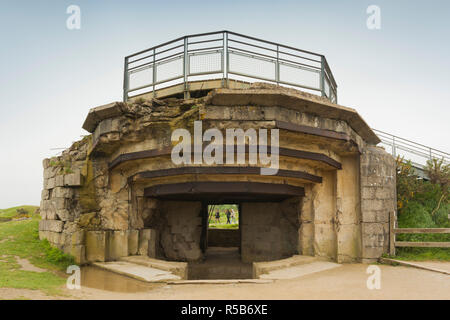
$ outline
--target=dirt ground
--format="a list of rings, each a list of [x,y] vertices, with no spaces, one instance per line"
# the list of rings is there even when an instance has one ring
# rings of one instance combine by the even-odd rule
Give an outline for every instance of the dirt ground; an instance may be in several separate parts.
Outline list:
[[[175,285],[157,284],[149,285],[120,278],[116,279],[117,284],[116,289],[109,288],[114,291],[101,290],[94,284],[92,288],[83,286],[80,290],[72,290],[64,289],[64,296],[48,296],[37,290],[29,290],[0,288],[0,298],[5,299],[165,299],[181,300],[186,299],[234,299],[238,300],[255,299],[441,299],[450,300],[450,276],[443,274],[409,267],[380,265],[381,273],[381,289],[368,290],[366,283],[369,276],[366,272],[368,265],[360,264],[348,264],[341,267],[312,274],[291,280],[280,280],[266,284],[203,284]]]

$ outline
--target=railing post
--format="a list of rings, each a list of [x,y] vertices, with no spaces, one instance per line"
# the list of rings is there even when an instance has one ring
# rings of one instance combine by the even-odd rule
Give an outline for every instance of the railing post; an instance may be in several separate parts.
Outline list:
[[[157,69],[155,61],[156,59],[156,49],[154,49],[153,52],[153,66],[152,70],[153,70],[152,76],[153,84],[153,98],[156,98],[156,91],[155,84],[157,80]]]
[[[275,78],[277,85],[279,85],[280,77],[280,71],[279,54],[279,45],[277,45],[277,49],[276,66],[276,70],[275,68],[276,73]]]
[[[129,81],[128,66],[128,58],[126,57],[124,61],[124,71],[123,90],[123,102],[126,102],[128,99]]]
[[[396,235],[395,237],[396,219],[396,213],[395,215],[396,210],[395,209],[392,211],[390,211],[390,224],[389,233],[390,237],[389,242],[389,253],[391,256],[395,256],[396,252],[395,251],[395,241]]]
[[[222,85],[222,87],[226,87],[227,72],[225,63],[226,55],[226,47],[227,49],[226,42],[226,32],[223,32],[222,37],[222,57],[221,66],[223,74]]]
[[[396,157],[396,147],[395,140],[395,136],[393,136],[393,140],[391,141],[393,141],[392,146],[392,154],[395,159]]]
[[[321,56],[321,64],[320,81],[320,88],[322,97],[325,96],[325,73],[324,75],[325,69],[324,56]]]
[[[184,98],[187,99],[189,98],[188,81],[188,70],[189,66],[188,61],[188,37],[184,37],[184,60],[183,66],[184,86]]]
[[[229,66],[230,68],[229,59],[229,46],[228,42],[229,36],[228,32],[225,32],[226,38],[225,46],[226,48],[226,83],[226,87],[229,88]]]

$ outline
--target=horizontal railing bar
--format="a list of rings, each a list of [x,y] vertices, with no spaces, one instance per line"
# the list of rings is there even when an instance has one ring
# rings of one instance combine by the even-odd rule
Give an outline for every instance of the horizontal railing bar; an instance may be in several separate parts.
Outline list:
[[[269,44],[286,48],[313,55],[317,56],[322,57],[322,55],[317,53],[296,48],[281,44],[253,37],[229,31],[224,31],[227,32],[229,34],[234,35],[245,38],[257,41],[263,42]]]
[[[386,135],[390,137],[394,137],[401,140],[407,141],[416,145],[419,145],[428,149],[434,150],[445,154],[450,156],[450,154],[437,149],[432,148],[410,140],[403,138],[387,133],[380,130],[375,129],[371,129],[374,130],[372,131],[379,132]],[[396,142],[398,142],[397,139]]]
[[[395,246],[398,247],[414,247],[439,248],[450,248],[450,241],[448,242],[417,242],[399,241],[395,241]]]
[[[404,145],[415,148],[423,150],[427,152],[428,152],[433,149],[432,148],[425,146],[409,141],[408,140],[404,141],[397,139],[395,141],[396,146],[397,145]],[[392,137],[389,137],[385,135],[379,135],[383,138],[390,142],[394,143]]]
[[[428,234],[437,233],[442,233],[446,234],[450,233],[450,228],[397,228],[393,230],[395,234],[396,233],[400,234],[409,233],[416,233],[414,234],[421,233],[430,233]]]
[[[176,80],[184,77],[183,76],[183,75],[179,76],[178,76],[170,78],[160,81],[138,87],[137,88],[129,89],[128,92],[131,92],[147,88],[148,87],[152,87],[150,86],[156,85],[167,82]]]
[[[301,64],[301,63],[285,62],[285,60],[281,61],[280,60],[280,65],[289,66],[289,67],[298,68],[303,70],[320,74],[320,68],[313,67],[308,65]]]
[[[183,51],[181,51],[163,58],[158,59],[154,61],[149,62],[133,67],[128,69],[128,72],[140,67],[150,65],[156,65],[160,64],[166,60],[174,60],[169,58],[171,58],[175,56],[179,56],[181,59],[183,56]]]
[[[276,53],[277,51],[276,49],[268,48],[252,44],[237,40],[232,39],[228,39],[229,42],[233,42],[238,43],[249,46],[258,48],[269,51],[272,51]]]
[[[284,54],[292,56],[303,59],[319,63],[321,63],[321,61],[319,60],[317,60],[301,56],[300,56],[286,52],[282,51],[279,51],[280,54]]]
[[[306,64],[293,61],[281,58],[277,59],[284,64],[288,64],[302,66],[307,67],[313,69],[315,69],[320,72],[321,68],[316,66]]]
[[[212,32],[196,34],[189,35],[180,37],[175,39],[161,44],[138,52],[125,57],[125,58],[129,58],[146,52],[155,49],[162,47],[175,42],[183,40],[186,38],[194,37],[205,36],[214,34],[218,34],[223,33],[228,31],[215,31],[217,32]]]
[[[272,56],[260,53],[258,53],[248,50],[243,49],[230,46],[228,46],[229,49],[233,49],[228,51],[231,53],[235,53],[244,52],[249,54],[258,56],[267,58],[268,59],[273,62],[276,62],[276,58],[272,57]],[[233,51],[234,50],[236,51]]]
[[[200,52],[206,50],[222,49],[224,47],[222,46],[212,46],[214,47],[209,47],[198,49],[193,49],[187,51],[189,52]]]
[[[136,59],[132,61],[128,61],[128,65],[129,65],[136,62],[149,58],[153,57],[154,55],[155,54],[151,54],[146,56],[145,56],[141,58]]]
[[[227,73],[246,77],[251,78],[268,81],[271,82],[277,82],[276,80],[268,78],[255,76],[243,73],[231,71],[230,71]],[[288,82],[284,81],[277,81],[282,84],[290,85],[302,88],[316,91],[320,91],[320,88],[316,88],[302,85]]]
[[[223,41],[223,38],[218,38],[216,39],[206,40],[191,42],[186,43],[189,45],[204,43],[219,41]]]
[[[221,49],[221,48],[220,46],[218,50],[201,51],[199,51],[192,53],[190,53],[189,56],[204,55],[215,53],[221,53],[224,51],[219,49]]]
[[[258,53],[252,51],[234,47],[230,46],[227,48],[231,49],[233,49],[228,52],[238,54],[244,52],[251,55],[250,58],[253,58],[253,54],[255,56],[259,56],[259,58],[263,57],[267,59],[268,61],[269,62],[276,63],[277,61],[276,57],[269,56],[264,54]],[[320,67],[318,67],[311,65],[305,64],[284,59],[278,59],[278,61],[282,61],[307,67],[315,69],[320,70]]]
[[[216,70],[205,72],[188,73],[189,76],[194,76],[205,75],[212,74],[210,75],[221,73],[223,73],[223,71],[221,68],[220,70]]]

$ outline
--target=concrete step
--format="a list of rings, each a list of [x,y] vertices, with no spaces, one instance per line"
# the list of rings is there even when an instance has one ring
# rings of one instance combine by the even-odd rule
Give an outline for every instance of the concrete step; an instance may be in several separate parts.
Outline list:
[[[97,262],[93,263],[94,266],[119,274],[133,278],[139,280],[147,282],[166,282],[170,280],[181,280],[181,277],[172,273],[171,272],[137,264],[124,261],[115,261],[111,262]]]
[[[258,279],[275,280],[292,279],[319,272],[336,268],[343,265],[331,262],[323,261],[313,261],[313,262],[282,268],[271,271],[265,274],[261,274]]]
[[[188,269],[188,265],[186,262],[182,262],[168,261],[151,258],[147,256],[135,255],[137,256],[132,256],[122,257],[118,260],[148,267],[162,270],[167,271],[179,276],[182,279],[187,279]]]
[[[288,268],[291,267],[310,263],[318,261],[325,261],[327,260],[319,257],[306,256],[302,255],[295,255],[288,258],[273,261],[261,262],[253,262],[253,278],[259,278],[260,275],[268,273],[275,270]]]

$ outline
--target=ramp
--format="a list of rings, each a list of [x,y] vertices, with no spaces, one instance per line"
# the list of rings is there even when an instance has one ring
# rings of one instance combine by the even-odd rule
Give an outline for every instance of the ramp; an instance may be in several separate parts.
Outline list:
[[[93,265],[102,269],[126,276],[142,281],[147,282],[164,282],[176,280],[181,280],[181,277],[172,273],[172,272],[150,267],[128,262],[124,261],[114,261],[112,262],[97,262],[93,263]]]

